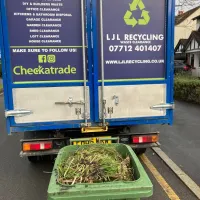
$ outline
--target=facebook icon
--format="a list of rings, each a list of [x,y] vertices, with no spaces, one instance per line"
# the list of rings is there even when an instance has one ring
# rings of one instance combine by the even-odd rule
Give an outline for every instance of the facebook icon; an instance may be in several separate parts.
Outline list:
[[[45,55],[38,55],[38,62],[41,63],[47,63],[47,56]]]

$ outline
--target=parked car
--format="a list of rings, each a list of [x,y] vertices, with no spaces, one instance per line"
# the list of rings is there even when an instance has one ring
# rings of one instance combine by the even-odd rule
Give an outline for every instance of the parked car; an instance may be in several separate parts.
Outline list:
[[[175,74],[186,71],[191,71],[192,67],[191,65],[186,64],[184,60],[175,60],[174,63],[174,72]]]

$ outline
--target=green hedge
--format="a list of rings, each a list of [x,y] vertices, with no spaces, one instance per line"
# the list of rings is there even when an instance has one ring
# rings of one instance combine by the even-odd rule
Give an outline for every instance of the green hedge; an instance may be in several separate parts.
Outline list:
[[[183,100],[186,101],[200,104],[200,80],[198,78],[187,76],[177,76],[175,77],[174,86],[174,95],[175,99]]]

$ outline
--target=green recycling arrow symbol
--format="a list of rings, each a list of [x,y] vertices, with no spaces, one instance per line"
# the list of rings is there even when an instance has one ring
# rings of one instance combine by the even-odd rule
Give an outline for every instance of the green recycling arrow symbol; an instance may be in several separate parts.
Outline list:
[[[141,11],[142,10],[146,7],[145,6],[142,0],[133,0],[133,1],[130,5],[129,3],[130,7],[131,12],[132,11],[137,10],[137,5]]]
[[[143,19],[139,19],[138,22],[139,25],[147,25],[149,23],[150,19],[149,12],[145,10],[143,10],[141,16],[142,18],[143,16]]]
[[[130,10],[127,10],[124,16],[124,20],[126,24],[126,25],[130,25],[130,26],[134,27],[138,24],[139,25],[147,25],[150,21],[150,17],[149,12],[145,10],[145,6],[143,2],[143,0],[133,0],[131,4],[129,4],[130,8]],[[137,20],[132,16],[132,12],[138,9],[136,8],[138,7],[142,13],[141,14],[141,18]]]
[[[136,24],[137,25],[138,22],[137,21],[133,16],[131,19],[132,13],[133,12],[127,11],[125,15],[124,16],[124,20],[127,25],[131,25],[133,28]]]

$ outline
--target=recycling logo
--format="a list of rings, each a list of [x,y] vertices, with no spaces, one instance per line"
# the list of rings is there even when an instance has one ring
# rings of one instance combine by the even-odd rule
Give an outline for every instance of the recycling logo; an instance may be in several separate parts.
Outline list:
[[[149,13],[146,9],[145,11],[145,6],[142,0],[133,0],[133,1],[130,5],[129,3],[130,9],[131,10],[127,10],[124,16],[124,20],[126,24],[127,25],[131,25],[129,26],[135,27],[137,25],[142,25],[140,26],[146,25],[150,22],[150,18]],[[136,9],[137,11],[137,6],[140,9],[141,13],[141,18],[137,20],[133,15],[132,17],[132,11],[133,13]]]

